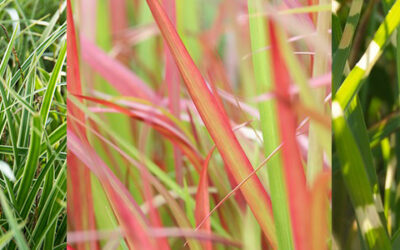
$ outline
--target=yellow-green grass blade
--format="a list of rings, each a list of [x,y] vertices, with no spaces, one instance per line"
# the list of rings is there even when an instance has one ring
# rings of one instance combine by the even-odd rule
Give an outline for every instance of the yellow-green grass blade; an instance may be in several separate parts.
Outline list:
[[[0,247],[1,249],[5,248],[7,244],[11,241],[14,236],[14,233],[11,231],[7,231],[9,232],[3,233],[0,237]]]
[[[370,147],[373,148],[379,145],[380,142],[385,138],[389,136],[393,133],[394,133],[400,129],[400,114],[396,113],[394,113],[383,119],[378,123],[369,128],[368,133]]]
[[[394,30],[396,29],[400,22],[400,0],[396,0],[396,2],[388,13],[383,22],[379,27],[362,58],[358,62],[356,66],[352,69],[350,73],[346,78],[343,83],[338,90],[334,98],[337,102],[343,109],[347,109],[347,108],[351,101],[358,92],[363,82],[362,80],[369,75],[369,73],[382,53],[384,45],[386,44]]]
[[[372,187],[366,171],[364,162],[353,134],[350,129],[347,122],[344,117],[344,112],[339,103],[333,101],[332,106],[332,113],[334,137],[340,163],[342,175],[355,211],[356,217],[361,230],[362,237],[369,249],[391,249],[389,237],[384,227],[379,214],[383,208],[374,202]]]
[[[323,107],[324,100],[317,102],[314,94],[312,89],[310,88],[306,74],[302,69],[302,66],[300,61],[296,56],[293,49],[287,41],[287,36],[280,31],[279,38],[281,44],[282,52],[290,72],[291,76],[296,84],[299,88],[300,97],[303,103],[308,107],[313,110],[318,106]],[[323,127],[318,124],[313,128],[316,129],[319,136],[317,136],[317,141],[324,151],[327,157],[328,163],[331,158],[331,135],[330,130]],[[323,110],[325,109],[316,110],[318,114],[323,115]]]
[[[176,22],[177,30],[189,52],[195,62],[198,62],[201,57],[201,47],[198,41],[195,36],[200,32],[199,14],[201,14],[200,1],[198,0],[176,0]]]

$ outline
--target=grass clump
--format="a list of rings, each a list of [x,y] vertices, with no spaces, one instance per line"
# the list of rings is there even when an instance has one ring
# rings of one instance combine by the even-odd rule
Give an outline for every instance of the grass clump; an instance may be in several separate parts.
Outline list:
[[[398,26],[400,22],[400,1],[371,1],[367,2],[354,0],[349,3],[337,0],[334,5],[337,9],[333,16],[333,73],[333,97],[332,110],[334,142],[333,201],[333,227],[334,245],[339,249],[398,249],[400,227],[399,220],[399,206],[400,174],[398,170],[399,158],[398,122],[396,120],[399,107],[399,94],[400,54]]]
[[[2,57],[0,67],[0,135],[0,161],[1,165],[0,190],[0,205],[1,247],[9,249],[62,249],[66,247],[66,135],[66,98],[65,83],[66,33],[65,14],[66,2],[46,1],[46,8],[39,7],[43,1],[3,1],[0,5],[1,27],[0,48]]]
[[[68,149],[68,189],[69,219],[68,244],[75,249],[97,249],[111,247],[122,249],[305,249],[329,249],[331,133],[329,112],[330,74],[330,1],[311,1],[301,6],[285,1],[211,1],[187,0],[165,1],[152,0],[126,1],[99,0],[95,3],[90,1],[71,1],[68,10]]]

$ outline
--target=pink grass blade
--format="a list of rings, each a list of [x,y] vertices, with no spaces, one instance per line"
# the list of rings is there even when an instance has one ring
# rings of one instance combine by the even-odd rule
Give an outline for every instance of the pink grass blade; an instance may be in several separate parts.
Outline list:
[[[112,0],[114,1],[109,1],[110,17],[112,36],[112,37],[114,44],[119,33],[121,33],[126,29],[128,28],[128,19],[126,13],[126,0]]]
[[[82,35],[81,34],[80,40],[82,60],[90,65],[92,69],[101,75],[106,80],[117,90],[122,94],[126,96],[133,96],[154,102],[158,100],[158,98],[151,88],[147,85],[137,76],[116,59],[112,58]]]
[[[230,126],[228,118],[225,113],[218,104],[216,99],[209,90],[200,72],[197,68],[164,10],[157,0],[147,0],[148,5],[159,28],[174,57],[175,61],[190,95],[199,113],[218,149],[223,159],[238,183],[251,173],[253,168],[235,136]],[[276,246],[276,237],[274,229],[270,200],[259,179],[255,176],[248,181],[241,189],[247,202],[272,246]]]

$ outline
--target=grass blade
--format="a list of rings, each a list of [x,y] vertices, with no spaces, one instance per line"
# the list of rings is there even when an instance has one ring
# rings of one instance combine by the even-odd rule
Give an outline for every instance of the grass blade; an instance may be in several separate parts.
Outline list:
[[[353,135],[346,122],[343,111],[338,102],[333,102],[332,106],[333,128],[335,132],[334,136],[341,164],[341,169],[344,181],[347,187],[352,202],[355,209],[357,220],[361,228],[362,235],[369,249],[391,249],[389,238],[384,228],[378,213],[379,213],[378,207],[375,205],[372,192],[372,187],[368,178],[368,176],[364,168],[364,164]]]
[[[288,198],[281,155],[279,154],[270,159],[270,164],[268,168],[268,174],[272,206],[275,223],[278,245],[280,249],[294,249],[291,227],[291,220],[289,211]],[[265,151],[267,157],[280,143],[276,104],[274,100],[259,103],[259,111]],[[262,1],[256,0],[249,0],[248,5],[249,15],[254,17],[249,19],[252,47],[253,53],[270,44],[267,40],[269,36],[265,18],[258,12],[262,10]],[[260,94],[274,90],[271,60],[269,51],[264,51],[261,53],[256,53],[253,57],[254,72],[257,83],[257,92]]]
[[[366,51],[355,67],[352,70],[336,93],[335,99],[340,106],[345,110],[360,88],[363,82],[362,80],[367,76],[374,65],[380,56],[382,52],[384,46],[389,39],[393,31],[396,29],[400,22],[400,1],[396,0],[395,4],[394,4],[375,34],[373,39],[369,45]]]

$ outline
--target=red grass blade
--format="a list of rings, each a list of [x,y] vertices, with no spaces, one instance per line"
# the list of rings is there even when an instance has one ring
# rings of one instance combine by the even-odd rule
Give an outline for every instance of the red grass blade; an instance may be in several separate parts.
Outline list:
[[[289,199],[289,204],[295,245],[298,250],[306,250],[310,249],[311,240],[309,236],[310,228],[310,220],[309,193],[307,187],[305,175],[296,138],[296,114],[293,108],[290,104],[290,76],[285,64],[285,61],[280,51],[278,37],[277,33],[279,28],[271,20],[269,21],[271,44],[271,50],[272,54],[274,79],[276,92],[279,97],[277,106],[278,111],[281,139],[284,144],[282,152],[285,176]]]
[[[209,202],[208,183],[208,173],[207,173],[209,162],[215,149],[214,145],[208,154],[206,159],[204,163],[200,178],[196,195],[196,202],[195,213],[196,225],[200,224],[204,218],[206,218],[209,212],[210,208]],[[205,231],[211,233],[211,227],[210,220],[206,219],[202,226],[198,228]],[[208,241],[203,244],[204,249],[211,250],[213,245]]]
[[[93,172],[101,182],[110,200],[110,203],[121,226],[130,248],[133,249],[155,249],[155,243],[151,238],[148,231],[148,225],[144,215],[135,201],[130,195],[129,191],[125,187],[106,165],[92,148],[86,143],[78,138],[73,131],[68,130],[68,147],[71,152]]]
[[[185,136],[181,134],[179,130],[177,130],[170,124],[169,120],[166,120],[162,117],[153,113],[135,112],[126,108],[120,106],[116,104],[105,100],[87,96],[76,95],[76,97],[87,100],[104,105],[111,108],[116,110],[119,112],[129,116],[136,119],[142,120],[147,123],[160,133],[168,138],[179,147],[192,163],[195,167],[198,172],[200,172],[202,167],[203,161],[198,153]]]
[[[113,32],[112,36],[113,40],[114,43],[117,35],[126,29],[127,29],[128,25],[127,20],[127,16],[125,11],[126,7],[126,0],[115,0],[109,2],[110,16],[111,29],[109,29]]]
[[[179,118],[180,116],[180,81],[181,81],[178,70],[175,63],[171,53],[168,47],[164,44],[165,64],[165,82],[168,87],[168,92],[169,108],[172,114]],[[174,150],[174,161],[176,176],[176,178],[178,185],[182,186],[183,182],[183,175],[182,154],[179,149],[174,145],[173,152]],[[176,28],[176,6],[175,1],[164,0],[163,3],[168,13],[171,20]]]
[[[158,0],[147,0],[148,5],[159,28],[174,57],[175,61],[190,95],[199,113],[218,149],[223,159],[238,183],[252,172],[253,168],[235,136],[230,126],[228,118],[208,88],[204,80],[178,35],[167,15]],[[258,178],[255,176],[240,188],[265,234],[273,246],[276,246],[276,238],[273,223],[270,200],[267,194]]]
[[[69,225],[72,225],[72,230],[95,230],[95,222],[93,206],[91,194],[91,188],[90,173],[79,161],[73,154],[67,154],[68,168],[68,176],[67,195],[68,205],[67,210]],[[67,0],[67,34],[68,38],[67,49],[68,58],[67,59],[67,90],[76,93],[81,93],[81,88],[78,53],[76,42],[75,28],[73,19],[71,1]],[[78,117],[80,121],[85,122],[84,115],[73,103],[67,100],[67,105],[68,113]],[[76,123],[68,119],[67,126],[68,128],[76,132],[79,136],[84,137],[84,129]],[[77,249],[87,249],[88,246],[91,249],[99,249],[99,245],[94,240],[88,243],[77,244]]]

